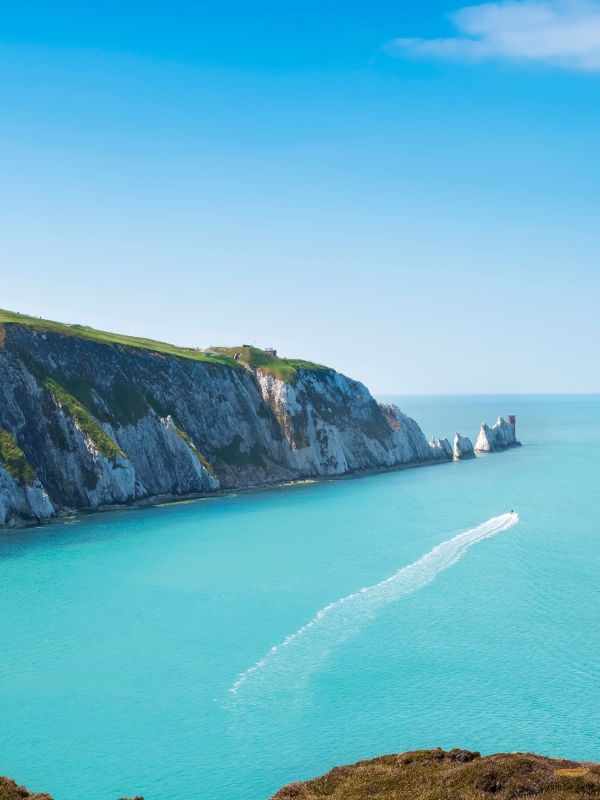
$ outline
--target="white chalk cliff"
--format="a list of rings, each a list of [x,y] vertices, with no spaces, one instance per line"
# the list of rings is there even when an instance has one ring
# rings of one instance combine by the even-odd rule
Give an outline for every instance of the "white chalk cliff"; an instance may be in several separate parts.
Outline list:
[[[445,439],[446,446],[428,443],[418,424],[393,405],[378,403],[363,384],[332,370],[300,370],[294,385],[257,369],[256,376],[264,399],[275,415],[284,436],[277,460],[285,460],[294,471],[307,475],[339,475],[355,471],[447,460],[451,460],[453,452]]]
[[[30,485],[21,485],[19,481],[14,478],[0,465],[0,526],[14,524],[14,520],[18,517],[42,522],[48,520],[54,513],[54,509],[45,490],[37,479]]]
[[[0,324],[0,444],[4,436],[6,454],[0,451],[0,493],[0,525],[41,522],[64,510],[88,509],[132,503],[157,496],[174,497],[323,476],[450,461],[454,452],[446,439],[428,441],[417,423],[394,406],[377,402],[363,384],[323,366],[274,358],[264,366],[196,359],[185,351],[170,353],[128,345],[99,342],[73,330],[36,329],[36,322]]]
[[[476,443],[475,448],[475,453],[495,452],[518,446],[521,444],[517,441],[514,427],[507,422],[500,416],[497,421],[491,428],[484,422],[481,427]]]

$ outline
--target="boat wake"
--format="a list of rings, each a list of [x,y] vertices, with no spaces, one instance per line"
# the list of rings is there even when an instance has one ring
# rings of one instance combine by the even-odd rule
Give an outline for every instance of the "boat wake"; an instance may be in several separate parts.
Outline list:
[[[278,703],[282,700],[280,691],[294,699],[306,683],[310,674],[326,657],[333,646],[350,638],[381,608],[427,585],[441,572],[456,563],[471,546],[510,528],[520,520],[515,512],[495,517],[480,525],[438,545],[417,561],[399,570],[389,578],[334,602],[319,611],[312,620],[272,649],[265,657],[241,675],[230,690],[233,697],[232,705],[261,705],[276,692]]]

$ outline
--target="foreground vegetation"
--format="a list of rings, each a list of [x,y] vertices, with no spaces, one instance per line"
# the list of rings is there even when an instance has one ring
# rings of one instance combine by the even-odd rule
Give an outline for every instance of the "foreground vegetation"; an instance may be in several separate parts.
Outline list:
[[[52,800],[49,794],[31,794],[24,786],[18,786],[15,781],[5,777],[0,777],[0,800]]]
[[[501,753],[483,757],[477,752],[457,749],[445,752],[439,748],[385,756],[343,767],[337,767],[322,777],[302,783],[293,783],[279,790],[270,800],[387,800],[479,800],[529,798],[538,797],[542,800],[578,800],[600,798],[600,764],[548,758],[530,753]],[[53,800],[48,794],[31,794],[12,780],[0,777],[0,800]],[[188,796],[197,798],[198,792],[192,788]],[[120,800],[144,800],[139,796]]]
[[[375,798],[379,800],[489,800],[493,798],[523,798],[538,797],[542,800],[573,800],[577,798],[600,798],[600,764],[553,759],[528,753],[503,753],[482,757],[479,753],[456,749],[448,752],[438,749],[411,752],[385,756],[343,767],[338,767],[323,776],[306,782],[290,784],[276,793],[271,800],[364,800]]]

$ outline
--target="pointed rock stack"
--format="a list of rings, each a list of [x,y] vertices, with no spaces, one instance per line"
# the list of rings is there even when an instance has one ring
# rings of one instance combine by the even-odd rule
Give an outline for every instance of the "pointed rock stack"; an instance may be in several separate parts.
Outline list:
[[[445,461],[452,460],[453,456],[452,448],[447,438],[440,438],[437,442],[434,436],[428,443],[435,460]]]
[[[470,439],[462,436],[457,432],[454,439],[453,458],[456,461],[463,460],[475,457],[474,447]]]
[[[479,435],[476,442],[475,449],[475,453],[495,452],[522,445],[516,438],[514,427],[507,423],[501,415],[495,424],[490,428],[486,423],[482,423]]]

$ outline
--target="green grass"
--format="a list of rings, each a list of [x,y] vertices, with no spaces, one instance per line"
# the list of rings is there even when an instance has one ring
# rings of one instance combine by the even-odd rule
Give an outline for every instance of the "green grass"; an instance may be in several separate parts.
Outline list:
[[[149,339],[100,331],[90,327],[76,324],[70,325],[23,315],[0,309],[0,347],[3,342],[2,330],[4,325],[16,324],[28,326],[41,333],[48,332],[77,337],[96,342],[111,345],[120,345],[133,348],[146,350],[185,359],[207,363],[227,365],[236,368],[241,368],[234,359],[229,357],[225,354],[215,355],[209,355],[193,348],[185,348]]]
[[[101,427],[94,418],[75,397],[71,395],[51,378],[47,378],[45,384],[58,403],[65,408],[80,428],[104,456],[114,463],[118,454],[125,458],[125,453]]]
[[[233,359],[236,353],[240,353],[240,361],[247,364],[253,368],[259,368],[263,373],[272,375],[277,378],[289,383],[294,383],[297,378],[299,369],[318,370],[330,370],[326,366],[299,359],[291,359],[274,357],[255,347],[217,347],[212,349]]]
[[[25,455],[19,447],[11,434],[5,430],[0,429],[0,463],[13,479],[22,485],[32,485],[36,477],[33,470],[26,460]]]

